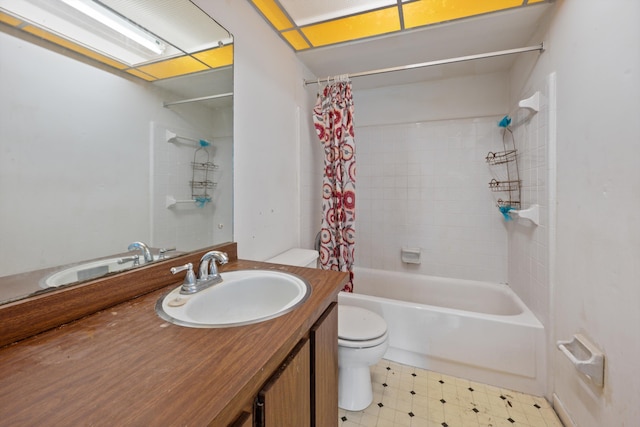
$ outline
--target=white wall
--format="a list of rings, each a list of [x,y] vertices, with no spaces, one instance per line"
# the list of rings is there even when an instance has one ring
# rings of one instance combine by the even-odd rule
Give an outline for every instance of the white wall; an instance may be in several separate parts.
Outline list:
[[[301,202],[300,209],[301,222],[300,229],[300,246],[306,248],[314,248],[317,234],[320,230],[322,219],[322,195],[321,191],[324,167],[324,148],[316,134],[310,107],[306,114],[302,114],[301,131],[308,142],[301,143],[300,152]],[[315,103],[318,89],[316,85],[310,85],[307,90],[310,99]]]
[[[506,112],[508,99],[507,75],[504,72],[427,81],[420,83],[391,86],[359,91],[357,77],[354,81],[354,99],[357,103],[356,118],[356,126],[366,126],[380,124],[414,123],[424,121],[459,119],[501,115]]]
[[[275,33],[252,7],[249,2],[224,0],[198,0],[194,2],[231,32],[234,37],[234,160],[236,167],[234,174],[234,239],[238,244],[239,255],[246,259],[264,260],[289,248],[300,245],[300,195],[299,154],[301,145],[310,144],[311,134],[300,132],[301,126],[297,119],[299,110],[303,122],[310,113],[312,104],[308,93],[303,86],[303,78],[305,70],[292,51]]]
[[[207,138],[213,134],[210,126],[212,111],[182,117],[173,111],[162,107],[162,93],[150,84],[133,78],[125,78],[6,33],[0,31],[0,90],[2,97],[0,104],[0,227],[0,276],[125,252],[129,243],[138,240],[149,242],[153,240],[150,219],[150,134],[152,121],[190,131]],[[169,247],[189,242],[158,238],[157,244]],[[158,164],[157,171],[167,170],[171,165]]]
[[[530,60],[522,58],[512,74],[512,96],[514,100],[537,87],[542,87],[549,74],[555,71],[557,79],[557,188],[556,233],[550,274],[550,312],[553,334],[550,341],[570,339],[574,333],[583,333],[605,352],[605,386],[600,390],[578,373],[559,351],[550,351],[551,374],[553,389],[569,417],[580,427],[635,426],[640,418],[640,366],[638,362],[640,355],[640,274],[637,266],[640,255],[640,196],[640,175],[638,171],[640,122],[637,118],[640,113],[640,4],[633,0],[622,0],[613,2],[565,0],[557,2],[545,40],[546,51],[537,62],[533,72],[519,73],[530,68]]]

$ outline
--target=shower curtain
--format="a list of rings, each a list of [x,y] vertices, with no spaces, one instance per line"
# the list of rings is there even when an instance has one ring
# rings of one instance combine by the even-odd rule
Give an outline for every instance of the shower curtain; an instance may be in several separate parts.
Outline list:
[[[343,290],[349,292],[353,291],[353,273],[352,269],[354,258],[355,234],[355,145],[353,119],[354,108],[350,81],[344,76],[326,86],[318,95],[313,115],[316,132],[324,148],[324,171],[322,191],[322,205],[323,213],[320,237],[320,264],[322,269],[349,272],[351,277]]]

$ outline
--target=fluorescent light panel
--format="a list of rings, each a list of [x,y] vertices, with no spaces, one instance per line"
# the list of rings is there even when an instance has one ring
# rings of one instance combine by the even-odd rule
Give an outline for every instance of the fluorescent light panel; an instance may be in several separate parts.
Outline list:
[[[31,25],[38,27],[49,33],[63,38],[73,43],[91,50],[99,54],[115,60],[130,67],[134,67],[151,62],[183,55],[184,53],[151,32],[144,30],[115,11],[111,11],[108,6],[100,8],[118,18],[112,21],[121,22],[121,27],[135,28],[131,33],[145,34],[144,38],[149,40],[153,43],[147,47],[102,22],[90,17],[70,4],[73,0],[0,0],[0,10],[25,22],[27,27]],[[163,53],[155,53],[164,48]],[[85,4],[91,2],[84,0]],[[149,48],[153,47],[155,51]]]
[[[157,37],[168,42],[179,49],[187,53],[192,53],[216,47],[221,40],[225,46],[233,42],[229,32],[196,6],[190,0],[98,0],[102,5],[135,23]]]
[[[93,19],[105,25],[144,47],[159,55],[163,53],[166,49],[166,44],[160,40],[118,15],[103,7],[89,0],[60,0],[64,3],[83,13]]]
[[[233,64],[233,39],[231,34],[188,0],[0,0],[0,13],[14,20],[5,22],[33,35],[147,80],[172,77]],[[139,71],[157,63],[157,69],[163,71],[148,75]]]

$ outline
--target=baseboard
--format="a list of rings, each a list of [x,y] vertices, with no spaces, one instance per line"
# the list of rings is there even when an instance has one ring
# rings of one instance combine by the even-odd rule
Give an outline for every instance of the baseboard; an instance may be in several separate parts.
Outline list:
[[[553,392],[553,407],[561,422],[563,423],[564,427],[578,427],[572,420],[562,402],[557,395]]]

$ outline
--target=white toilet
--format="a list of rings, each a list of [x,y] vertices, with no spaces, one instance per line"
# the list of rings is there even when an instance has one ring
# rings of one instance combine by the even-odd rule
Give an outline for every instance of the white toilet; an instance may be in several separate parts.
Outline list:
[[[310,249],[292,248],[272,258],[266,260],[266,262],[302,267],[317,268],[317,262],[319,255],[317,251]]]
[[[338,406],[343,409],[351,411],[357,411],[365,409],[371,404],[373,399],[370,366],[375,365],[384,355],[388,347],[388,340],[387,325],[384,319],[374,312],[358,307],[346,305],[338,305],[338,348],[339,382]]]
[[[358,307],[339,304],[338,309],[338,349],[339,383],[338,404],[340,408],[351,411],[357,411],[362,410],[369,406],[373,400],[370,367],[378,363],[385,353],[388,346],[387,324],[383,318],[374,312]],[[318,252],[314,250],[293,248],[265,261],[280,264],[313,268],[317,268]]]

